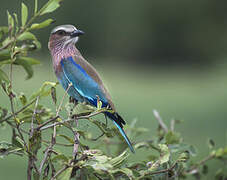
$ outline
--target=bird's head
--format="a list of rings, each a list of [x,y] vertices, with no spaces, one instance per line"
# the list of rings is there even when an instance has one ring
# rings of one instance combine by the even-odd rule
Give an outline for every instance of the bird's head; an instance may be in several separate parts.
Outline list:
[[[62,25],[55,27],[51,32],[49,40],[48,47],[50,49],[55,48],[53,47],[57,46],[65,47],[69,45],[74,45],[78,40],[80,35],[83,35],[84,33],[83,31],[79,30],[75,27],[72,25]]]

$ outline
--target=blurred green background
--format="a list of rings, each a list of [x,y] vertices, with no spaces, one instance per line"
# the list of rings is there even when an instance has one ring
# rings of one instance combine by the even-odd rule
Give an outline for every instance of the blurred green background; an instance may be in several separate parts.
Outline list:
[[[215,141],[217,147],[227,144],[227,73],[226,68],[227,48],[227,1],[223,0],[216,1],[208,0],[189,1],[175,0],[150,1],[146,0],[118,0],[112,1],[98,0],[94,1],[86,0],[65,0],[60,8],[49,17],[56,19],[56,23],[45,29],[34,32],[41,41],[43,46],[41,51],[37,52],[34,56],[42,60],[42,65],[35,67],[35,75],[33,79],[24,82],[25,75],[22,69],[17,68],[14,81],[17,93],[22,92],[30,94],[39,87],[45,81],[56,81],[52,68],[51,59],[47,47],[49,33],[56,25],[67,24],[72,24],[86,33],[80,40],[77,45],[84,57],[97,68],[103,78],[106,85],[110,91],[118,110],[129,124],[136,117],[139,126],[150,128],[146,138],[150,138],[156,134],[157,123],[152,113],[152,109],[157,109],[168,125],[173,117],[185,121],[177,127],[186,141],[197,146],[199,155],[195,159],[202,158],[208,153],[207,144],[208,137]],[[20,158],[12,156],[0,161],[0,177],[7,179],[25,179],[26,169],[26,163]],[[0,8],[0,19],[1,25],[7,25],[6,10],[19,13],[21,0],[2,0]],[[224,165],[216,161],[209,163],[211,173],[203,179],[213,179],[212,176],[217,168]],[[6,129],[0,131],[1,139],[9,139],[11,133]],[[0,92],[0,105],[8,106],[5,95]],[[29,0],[22,1],[30,7],[31,14],[33,2]],[[129,158],[139,159],[142,152],[138,150],[138,154]],[[60,85],[57,92],[59,97],[64,93]],[[54,108],[49,100],[43,100],[49,107]],[[38,2],[43,5],[44,0]]]

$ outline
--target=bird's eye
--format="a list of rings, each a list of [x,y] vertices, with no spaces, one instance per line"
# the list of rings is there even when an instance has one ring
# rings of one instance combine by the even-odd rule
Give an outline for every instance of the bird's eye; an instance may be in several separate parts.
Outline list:
[[[60,30],[56,32],[58,33],[57,34],[62,36],[67,34],[66,33],[64,30]]]

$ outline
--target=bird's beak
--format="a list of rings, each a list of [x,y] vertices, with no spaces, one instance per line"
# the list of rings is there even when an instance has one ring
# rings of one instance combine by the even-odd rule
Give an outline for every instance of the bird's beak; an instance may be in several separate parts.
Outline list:
[[[72,32],[70,36],[72,37],[76,37],[84,34],[84,32],[80,30],[76,30]]]

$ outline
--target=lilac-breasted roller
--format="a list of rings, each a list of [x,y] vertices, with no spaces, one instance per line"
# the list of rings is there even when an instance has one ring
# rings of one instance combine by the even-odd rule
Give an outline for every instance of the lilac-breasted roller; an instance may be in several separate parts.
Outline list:
[[[125,125],[125,121],[122,118],[117,112],[111,99],[110,95],[104,85],[99,75],[95,69],[90,63],[85,60],[75,45],[78,40],[80,35],[84,34],[84,32],[77,29],[72,25],[61,25],[53,29],[50,36],[48,46],[52,56],[54,70],[58,79],[60,83],[70,96],[77,101],[81,102],[85,102],[93,106],[97,106],[97,97],[102,103],[102,107],[108,107],[112,109],[114,113],[107,112],[103,113],[110,118],[119,130],[121,134],[124,138],[128,145],[131,151],[134,152],[134,150],[130,141],[125,133],[123,129],[123,125]]]

